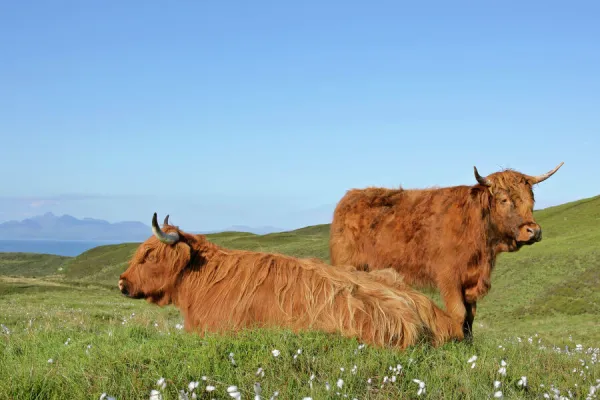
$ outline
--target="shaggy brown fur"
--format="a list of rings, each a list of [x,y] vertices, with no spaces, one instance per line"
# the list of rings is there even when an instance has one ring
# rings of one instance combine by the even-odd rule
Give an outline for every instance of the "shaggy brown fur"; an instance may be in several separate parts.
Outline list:
[[[330,236],[330,260],[333,265],[350,265],[366,271],[387,268],[393,268],[402,272],[406,284],[437,287],[445,302],[446,308],[455,320],[454,334],[471,336],[477,301],[487,293],[491,286],[491,273],[498,253],[518,251],[523,245],[529,245],[541,240],[541,229],[533,217],[534,199],[532,185],[548,179],[561,165],[538,178],[510,170],[493,173],[486,178],[480,177],[475,168],[476,185],[412,190],[379,188],[353,189],[348,191],[335,207]]]
[[[164,244],[154,235],[140,245],[130,262],[129,267],[120,277],[119,286],[124,295],[134,298],[142,298],[159,305],[175,304],[184,316],[186,331],[208,331],[235,330],[247,327],[284,327],[296,331],[312,329],[355,337],[366,343],[382,346],[393,346],[403,349],[424,339],[436,346],[453,339],[451,331],[452,318],[424,295],[404,285],[399,274],[394,271],[360,272],[351,267],[335,268],[317,259],[300,259],[280,254],[226,249],[210,242],[204,236],[188,234],[171,225],[164,225],[158,235],[176,232],[180,236],[174,244]]]

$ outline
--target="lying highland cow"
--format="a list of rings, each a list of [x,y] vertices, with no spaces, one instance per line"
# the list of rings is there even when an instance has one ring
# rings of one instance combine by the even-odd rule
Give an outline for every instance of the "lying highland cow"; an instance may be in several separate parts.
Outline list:
[[[550,171],[540,176],[532,176],[511,170],[496,172],[482,178],[474,167],[476,184],[441,188],[417,189],[393,189],[373,187],[349,190],[341,199],[335,208],[330,234],[330,261],[332,265],[352,266],[365,271],[392,268],[401,272],[406,285],[433,286],[438,288],[448,311],[455,320],[455,331],[462,327],[463,335],[471,338],[477,303],[490,289],[491,274],[498,253],[518,251],[522,246],[531,245],[542,240],[542,230],[533,217],[534,196],[532,186],[546,180],[561,167],[563,162]]]
[[[311,329],[357,338],[366,343],[381,346],[393,346],[403,349],[424,339],[436,346],[454,338],[451,328],[452,322],[449,316],[424,295],[405,286],[396,272],[391,270],[368,273],[341,267],[335,268],[317,259],[301,259],[278,254],[226,249],[210,242],[202,235],[188,234],[168,224],[168,215],[161,230],[155,213],[152,220],[153,236],[140,245],[130,262],[128,269],[121,275],[118,286],[124,295],[136,299],[143,299],[161,306],[173,304],[179,308],[184,318],[186,331],[217,331],[256,327],[281,327],[297,331]]]

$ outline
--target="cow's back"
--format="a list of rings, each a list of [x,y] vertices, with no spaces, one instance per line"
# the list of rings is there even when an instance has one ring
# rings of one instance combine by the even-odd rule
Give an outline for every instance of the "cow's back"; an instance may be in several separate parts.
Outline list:
[[[351,265],[359,269],[365,268],[365,264],[369,264],[371,251],[379,232],[379,228],[384,221],[389,218],[391,210],[398,205],[408,201],[405,189],[392,189],[372,187],[362,189],[351,189],[343,196],[336,206],[331,226],[329,244],[331,265]]]
[[[367,188],[350,190],[344,195],[335,208],[330,235],[330,260],[333,265],[351,265],[358,269],[378,269],[392,267],[406,273],[411,282],[431,283],[434,273],[431,268],[439,268],[439,259],[445,254],[455,253],[452,248],[457,231],[462,223],[464,209],[456,201],[454,194],[442,189],[401,189]]]

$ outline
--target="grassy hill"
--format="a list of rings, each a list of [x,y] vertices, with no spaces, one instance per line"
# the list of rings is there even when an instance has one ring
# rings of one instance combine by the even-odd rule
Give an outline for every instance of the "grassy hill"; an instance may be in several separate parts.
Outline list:
[[[39,277],[52,275],[58,273],[58,269],[67,261],[71,259],[70,257],[46,254],[40,254],[9,252],[0,252],[0,276],[10,276]]]
[[[238,385],[245,398],[254,397],[253,382],[261,382],[265,399],[279,389],[281,398],[357,396],[361,398],[416,398],[417,385],[412,379],[426,381],[425,398],[451,398],[472,399],[489,398],[499,389],[509,398],[541,398],[546,392],[552,399],[557,391],[572,398],[584,398],[600,376],[597,360],[600,337],[600,196],[538,211],[534,215],[543,228],[543,241],[514,253],[501,255],[492,277],[492,290],[478,306],[474,344],[449,344],[437,350],[419,346],[404,353],[367,347],[360,350],[356,341],[318,333],[294,335],[286,331],[247,331],[237,335],[212,335],[202,338],[184,333],[176,326],[183,321],[175,307],[162,308],[123,298],[116,288],[117,280],[139,243],[99,246],[74,258],[0,253],[0,322],[12,333],[0,335],[0,383],[0,398],[98,398],[103,391],[118,398],[147,398],[161,376],[168,378],[163,398],[177,398],[177,390],[184,389],[190,381],[200,381],[197,398],[228,398],[227,385]],[[328,261],[329,225],[316,225],[289,232],[261,235],[234,232],[206,235],[213,241],[225,247],[280,252],[297,256],[315,256]],[[498,373],[502,360],[508,363],[506,376]],[[209,384],[218,389],[209,397],[204,388]],[[527,376],[528,388],[517,385],[522,376]],[[477,354],[476,368],[466,361]],[[282,352],[276,359],[270,352],[275,348]],[[264,368],[264,377],[254,374],[259,367]],[[389,368],[402,364],[401,373]],[[335,384],[340,377],[344,382],[341,389]],[[234,353],[235,365],[230,361],[229,354]],[[493,381],[501,382],[500,388],[494,388]]]

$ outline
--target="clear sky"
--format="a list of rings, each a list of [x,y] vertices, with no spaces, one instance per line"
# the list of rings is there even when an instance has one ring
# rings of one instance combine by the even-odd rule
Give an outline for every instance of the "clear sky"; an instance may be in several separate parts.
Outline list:
[[[599,1],[504,1],[500,2],[316,1],[58,1],[3,1],[0,6],[0,222],[48,212],[116,221],[139,220],[149,224],[154,210],[187,230],[221,229],[232,224],[292,228],[330,221],[332,208],[348,188],[372,185],[415,187],[473,184],[473,164],[483,175],[508,166],[531,174],[545,173],[564,160],[562,170],[536,188],[537,208],[600,194],[600,23]]]

